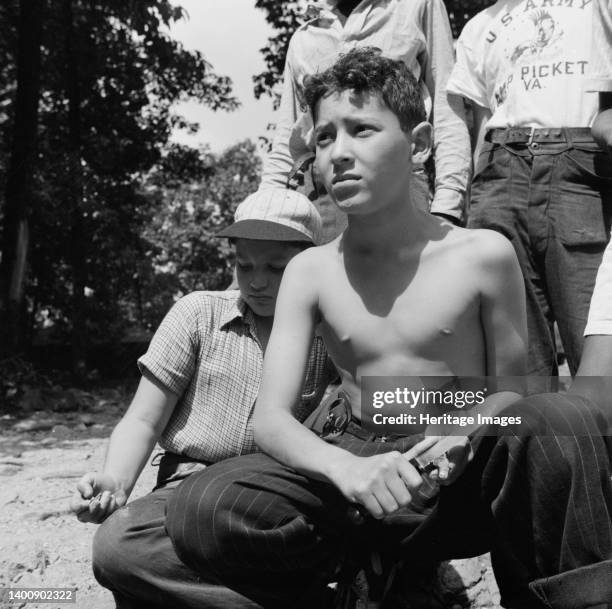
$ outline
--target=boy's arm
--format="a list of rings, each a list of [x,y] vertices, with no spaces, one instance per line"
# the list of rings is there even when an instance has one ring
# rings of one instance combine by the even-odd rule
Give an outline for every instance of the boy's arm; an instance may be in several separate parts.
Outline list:
[[[77,485],[77,492],[71,503],[71,508],[82,522],[101,522],[116,509],[126,503],[135,483],[154,447],[157,440],[166,426],[178,399],[176,395],[160,384],[143,376],[128,410],[112,432],[107,450],[103,472],[90,472],[84,475]]]
[[[497,377],[499,390],[514,392],[518,398],[524,393],[524,377],[526,373],[527,351],[527,328],[524,283],[522,273],[512,245],[505,237],[493,231],[480,231],[478,248],[481,261],[481,321],[485,340],[487,377]]]
[[[273,330],[266,351],[262,383],[256,405],[253,424],[255,439],[261,449],[279,461],[312,478],[327,481],[335,485],[349,501],[361,504],[375,517],[379,518],[409,503],[411,499],[410,491],[414,491],[421,484],[421,478],[405,457],[396,452],[369,458],[357,457],[342,449],[326,443],[295,419],[291,413],[291,405],[295,403],[301,389],[308,354],[318,316],[318,300],[316,278],[321,272],[322,259],[316,264],[319,254],[310,250],[296,256],[286,268],[277,300]]]
[[[489,378],[491,391],[482,403],[470,410],[472,417],[477,413],[493,417],[522,397],[525,392],[524,379],[526,371],[527,347],[527,331],[524,284],[517,258],[509,241],[499,234],[488,230],[478,230],[477,242],[473,244],[474,268],[481,285],[481,300],[480,315],[486,354],[486,374]],[[449,463],[444,462],[430,476],[443,484],[450,484],[458,478],[473,454],[462,433],[472,436],[480,427],[476,422],[473,426],[458,428],[455,437],[439,437],[440,447],[452,446],[446,450]],[[443,449],[434,445],[424,455],[439,456]]]
[[[446,85],[454,64],[454,56],[451,31],[447,13],[442,0],[436,0],[426,3],[423,28],[427,43],[427,56],[422,66],[423,72],[423,79],[433,100],[434,154],[436,173],[435,193],[430,212],[449,215],[460,221],[464,213],[464,202],[470,170],[470,149],[463,100],[457,95],[447,95]]]
[[[300,471],[318,478],[325,478],[325,466],[329,456],[328,449],[336,450],[319,441],[314,434],[293,417],[290,407],[298,401],[307,363],[308,353],[313,339],[318,311],[318,301],[311,265],[307,259],[309,251],[295,257],[286,267],[277,300],[273,327],[266,350],[262,381],[255,408],[253,422],[255,440],[261,449],[280,461]]]

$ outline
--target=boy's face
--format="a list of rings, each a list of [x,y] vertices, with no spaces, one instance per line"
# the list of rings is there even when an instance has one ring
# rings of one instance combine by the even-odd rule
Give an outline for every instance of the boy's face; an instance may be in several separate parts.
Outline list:
[[[240,238],[235,241],[237,279],[242,298],[256,315],[263,317],[269,317],[274,315],[275,305],[279,287],[285,267],[292,258],[303,249],[299,246],[287,242],[244,239]]]
[[[317,104],[315,122],[316,164],[327,190],[341,209],[350,214],[366,214],[385,208],[390,204],[405,201],[411,181],[413,149],[412,134],[402,131],[398,118],[376,94],[359,94],[349,90],[323,97]]]

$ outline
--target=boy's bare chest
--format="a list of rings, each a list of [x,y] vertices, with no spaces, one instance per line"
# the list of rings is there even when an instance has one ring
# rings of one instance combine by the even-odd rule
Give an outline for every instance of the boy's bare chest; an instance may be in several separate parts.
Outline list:
[[[458,357],[461,349],[469,349],[474,344],[481,348],[481,329],[479,317],[479,294],[474,282],[451,272],[434,274],[419,273],[403,280],[389,281],[384,277],[361,284],[336,278],[335,289],[329,290],[320,302],[328,348],[332,355],[342,359],[346,356],[355,362],[390,358],[435,360]]]

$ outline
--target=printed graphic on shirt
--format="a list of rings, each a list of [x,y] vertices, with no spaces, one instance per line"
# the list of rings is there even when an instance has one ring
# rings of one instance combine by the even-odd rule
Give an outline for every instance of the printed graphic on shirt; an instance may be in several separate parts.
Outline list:
[[[554,48],[553,45],[559,46],[559,42],[563,35],[563,31],[558,21],[555,20],[548,11],[540,10],[529,15],[530,19],[533,23],[534,27],[534,31],[530,37],[524,42],[516,46],[509,59],[514,64],[523,57],[541,56],[547,52],[552,53],[558,52],[562,49]]]
[[[597,97],[587,93],[591,48],[592,0],[502,0],[479,14],[465,27],[457,46],[457,65],[449,82],[448,91],[460,94],[488,107],[493,113],[488,127],[523,126],[546,127],[586,127],[593,120],[597,105]]]

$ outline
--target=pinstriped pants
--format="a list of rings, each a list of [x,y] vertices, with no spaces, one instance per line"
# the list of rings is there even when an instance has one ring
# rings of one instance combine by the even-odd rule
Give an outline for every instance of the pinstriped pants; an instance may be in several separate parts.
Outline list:
[[[317,607],[316,595],[342,558],[347,542],[356,547],[373,546],[403,559],[410,568],[450,558],[468,557],[490,551],[504,606],[558,609],[612,609],[612,494],[610,457],[605,416],[582,397],[547,394],[528,397],[510,407],[505,414],[529,420],[534,435],[481,436],[475,440],[475,457],[458,480],[450,486],[442,488],[438,497],[410,507],[380,521],[369,520],[357,527],[347,516],[347,502],[331,484],[311,480],[263,455],[251,455],[228,460],[193,475],[183,482],[168,503],[166,527],[180,559],[200,573],[213,573],[220,581],[268,608]],[[406,450],[411,440],[376,445],[345,435],[338,439],[339,446],[366,454],[391,450]]]

